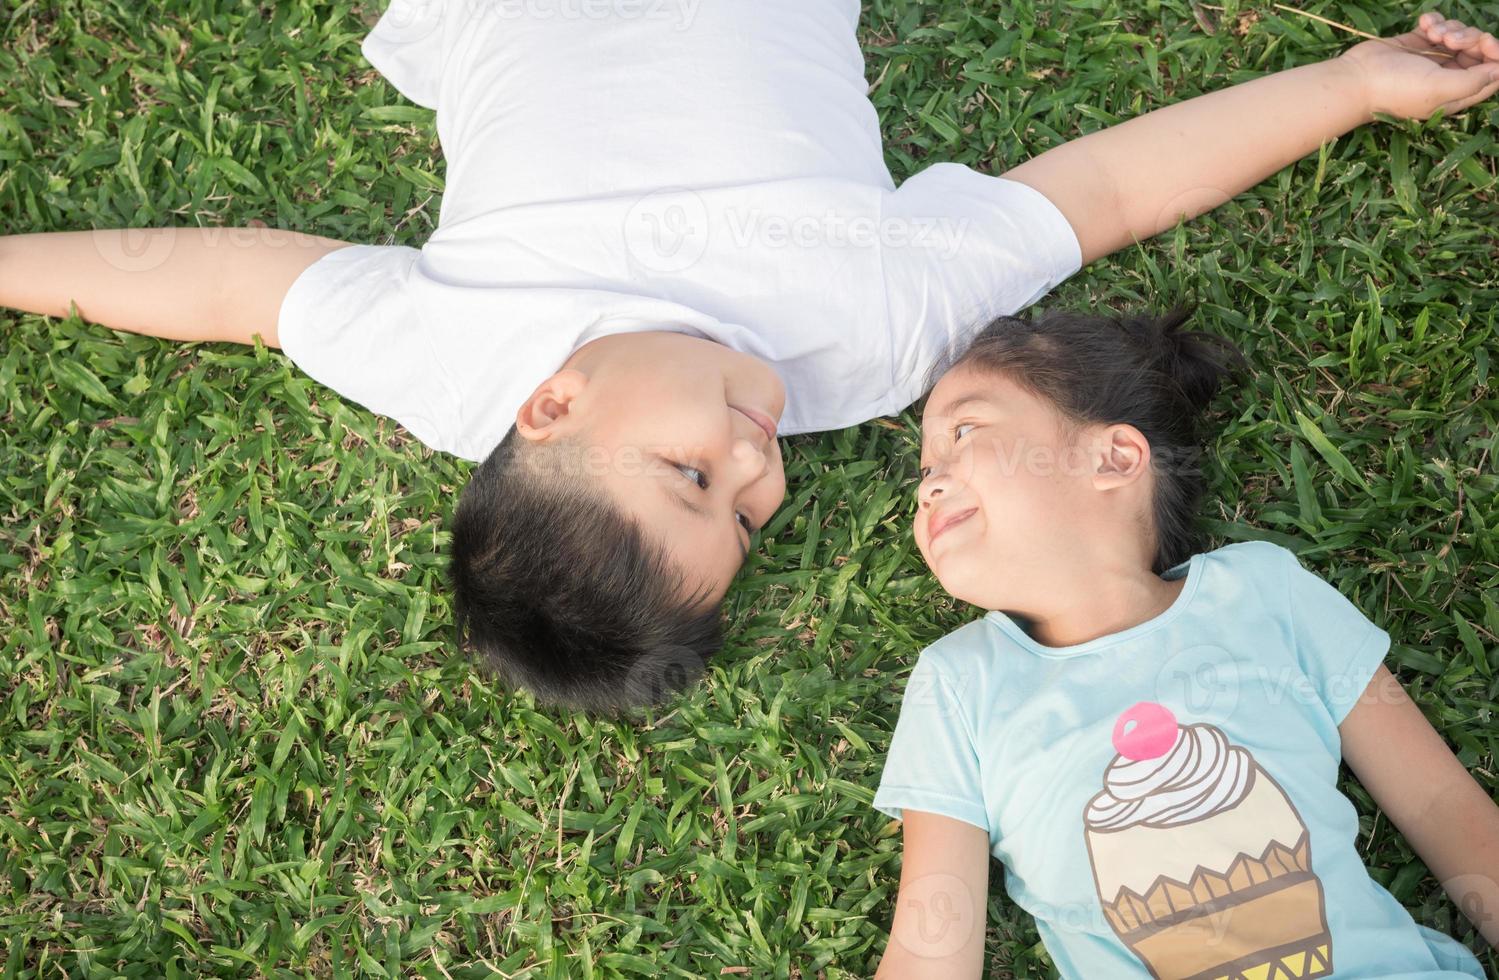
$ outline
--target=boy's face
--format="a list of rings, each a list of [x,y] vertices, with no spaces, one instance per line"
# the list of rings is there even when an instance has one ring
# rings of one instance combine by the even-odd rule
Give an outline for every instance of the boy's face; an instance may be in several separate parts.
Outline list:
[[[720,600],[747,556],[751,533],[764,525],[783,502],[786,488],[782,459],[774,430],[784,409],[785,388],[774,370],[761,360],[713,342],[676,333],[648,332],[605,337],[581,349],[549,383],[562,386],[550,405],[543,399],[544,384],[516,421],[521,434],[536,441],[535,433],[551,430],[582,443],[587,472],[664,547],[688,576],[693,591],[709,588],[713,601]]]
[[[1048,570],[1081,527],[1095,493],[1086,449],[1071,439],[1062,418],[1050,404],[1001,375],[961,366],[945,375],[932,390],[923,413],[921,470],[914,538],[925,560],[948,594],[984,608],[1023,612],[1047,605]]]

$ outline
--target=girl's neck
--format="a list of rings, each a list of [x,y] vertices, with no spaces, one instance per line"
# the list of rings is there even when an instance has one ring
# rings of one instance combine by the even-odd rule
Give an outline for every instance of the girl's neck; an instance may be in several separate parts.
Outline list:
[[[1049,647],[1069,647],[1120,632],[1149,621],[1167,610],[1181,593],[1185,583],[1185,576],[1167,581],[1146,568],[1116,568],[1078,567],[1069,581],[1059,581],[1054,595],[1058,597],[1045,608],[1026,615],[1029,633],[1036,642]]]

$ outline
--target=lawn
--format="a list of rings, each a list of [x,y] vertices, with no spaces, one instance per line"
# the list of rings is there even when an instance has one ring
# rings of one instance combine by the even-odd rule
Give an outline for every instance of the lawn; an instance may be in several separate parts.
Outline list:
[[[0,915],[4,976],[370,975],[442,977],[869,976],[885,943],[900,866],[898,826],[869,807],[908,673],[922,647],[977,614],[942,595],[911,541],[917,414],[784,442],[790,495],[729,596],[730,642],[703,687],[632,724],[579,719],[506,692],[450,654],[451,612],[442,584],[449,514],[469,470],[299,375],[275,350],[176,345],[81,323],[0,313],[0,331]],[[1228,421],[1210,459],[1212,543],[1263,538],[1291,547],[1394,635],[1390,666],[1487,789],[1496,791],[1494,711],[1499,682],[1499,537],[1495,536],[1497,220],[1498,102],[1450,120],[1375,124],[1342,139],[1205,217],[1088,268],[1043,301],[1044,307],[1153,307],[1195,296],[1202,325],[1243,345],[1257,373],[1219,404]],[[0,231],[261,222],[357,241],[420,244],[438,216],[443,171],[431,113],[409,105],[362,60],[358,45],[380,5],[86,2],[8,4],[0,39]],[[1188,3],[873,0],[861,34],[895,177],[945,159],[1001,171],[1060,142],[1184,97],[1337,53],[1348,35],[1262,4],[1193,9]],[[1410,849],[1347,773],[1367,864],[1419,921],[1482,945]],[[992,869],[989,976],[1054,976],[1030,920],[1008,901]],[[1364,0],[1309,8],[1372,33],[1397,33],[1420,12]],[[1499,7],[1450,2],[1442,12],[1494,27]]]

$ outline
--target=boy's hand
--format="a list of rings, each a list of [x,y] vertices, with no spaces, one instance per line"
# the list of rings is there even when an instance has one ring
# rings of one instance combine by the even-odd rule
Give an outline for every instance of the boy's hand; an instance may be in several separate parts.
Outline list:
[[[55,317],[65,317],[75,304],[82,319],[121,330],[188,342],[213,341],[253,344],[257,332],[268,347],[279,347],[278,318],[283,299],[301,272],[324,255],[348,244],[332,239],[263,227],[238,228],[204,227],[132,229],[39,233],[0,237],[0,306]]]
[[[1450,116],[1492,96],[1499,88],[1499,41],[1494,35],[1446,18],[1432,11],[1420,15],[1416,30],[1391,38],[1365,41],[1348,49],[1337,58],[1356,67],[1363,81],[1369,111],[1424,121],[1440,109]],[[1449,57],[1429,52],[1446,52]]]

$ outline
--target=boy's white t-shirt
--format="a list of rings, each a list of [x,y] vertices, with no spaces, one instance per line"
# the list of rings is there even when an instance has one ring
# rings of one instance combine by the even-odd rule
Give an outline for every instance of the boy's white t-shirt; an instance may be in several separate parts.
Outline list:
[[[434,110],[447,173],[438,227],[425,246],[349,246],[316,261],[294,283],[280,308],[279,333],[284,353],[310,376],[368,409],[393,418],[434,449],[479,462],[504,438],[525,398],[585,342],[614,333],[667,329],[704,337],[767,360],[787,386],[782,434],[840,428],[901,410],[923,395],[926,372],[991,319],[1023,310],[1081,267],[1075,232],[1054,205],[1032,187],[951,164],[932,165],[896,189],[886,167],[855,33],[857,0],[395,0],[363,43],[365,56],[406,98]]]

